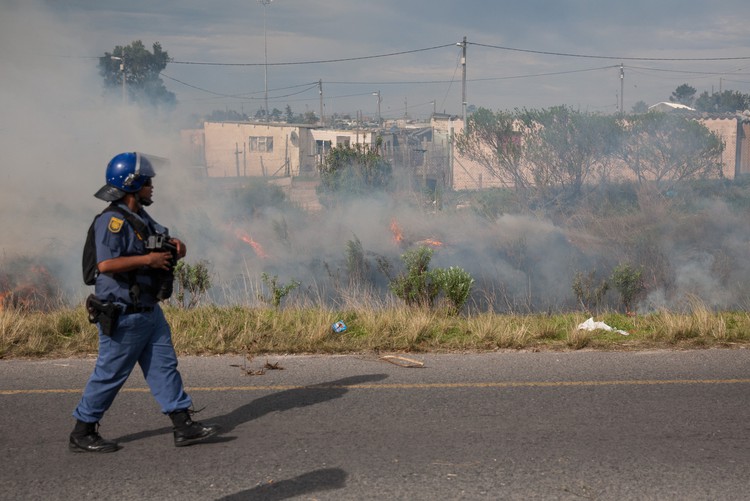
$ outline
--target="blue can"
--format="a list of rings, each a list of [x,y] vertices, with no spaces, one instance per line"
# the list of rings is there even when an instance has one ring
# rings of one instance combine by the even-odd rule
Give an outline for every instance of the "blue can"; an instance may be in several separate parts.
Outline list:
[[[333,331],[337,333],[340,333],[346,331],[347,327],[343,321],[336,321],[332,326]]]

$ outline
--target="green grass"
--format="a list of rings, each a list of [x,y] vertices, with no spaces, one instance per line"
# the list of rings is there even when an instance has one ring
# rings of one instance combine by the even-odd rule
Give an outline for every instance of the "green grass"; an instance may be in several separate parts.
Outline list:
[[[629,316],[617,313],[606,313],[595,318],[615,328],[630,332],[629,336],[600,330],[591,332],[575,328],[589,317],[583,313],[516,315],[481,313],[465,316],[451,315],[441,311],[404,307],[376,309],[358,308],[335,310],[311,307],[282,309],[208,306],[190,309],[165,306],[165,313],[172,327],[175,348],[182,355],[238,354],[405,352],[438,352],[510,350],[634,350],[638,349],[732,347],[750,344],[750,314],[743,311],[714,312],[694,304],[691,311],[683,313],[660,311],[645,315]],[[97,353],[96,328],[88,322],[82,307],[43,312],[30,312],[7,310],[0,312],[0,358],[28,358],[80,356]],[[348,327],[344,333],[334,333],[330,325],[342,319]]]

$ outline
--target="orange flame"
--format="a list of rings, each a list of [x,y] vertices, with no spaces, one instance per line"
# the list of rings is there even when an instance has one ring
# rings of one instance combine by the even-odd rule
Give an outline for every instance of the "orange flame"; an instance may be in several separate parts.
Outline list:
[[[390,225],[390,229],[393,234],[394,241],[397,243],[401,243],[403,240],[403,235],[401,229],[398,224],[395,218],[393,220],[392,218]]]
[[[240,229],[236,229],[235,234],[238,238],[251,246],[258,257],[265,259],[269,256],[264,252],[264,251],[261,245],[250,237],[248,233]]]
[[[428,245],[434,247],[441,247],[444,245],[443,242],[437,240],[431,239],[428,238],[420,241],[417,243],[424,245]]]

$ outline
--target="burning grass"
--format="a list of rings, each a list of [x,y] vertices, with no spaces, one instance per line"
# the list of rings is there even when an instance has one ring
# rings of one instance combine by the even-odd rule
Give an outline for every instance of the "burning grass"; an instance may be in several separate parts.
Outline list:
[[[227,307],[207,306],[190,309],[166,307],[165,312],[172,326],[175,345],[181,355],[300,353],[416,352],[485,351],[502,349],[553,350],[589,349],[620,350],[671,348],[734,347],[750,344],[750,314],[746,312],[714,312],[695,304],[692,309],[683,313],[661,311],[633,317],[610,312],[597,318],[611,326],[627,331],[629,336],[603,331],[585,331],[576,329],[587,317],[582,313],[525,315],[480,313],[466,316],[451,315],[439,311],[401,306],[386,308],[348,308],[339,310],[316,307],[293,307],[278,309],[237,306]],[[7,308],[0,313],[0,358],[68,357],[95,354],[97,349],[96,328],[88,323],[82,307],[43,311]],[[335,334],[330,325],[342,319],[348,330]]]
[[[63,304],[61,289],[57,279],[44,264],[33,258],[23,256],[4,259],[0,271],[0,311],[7,309],[27,311],[50,311]]]

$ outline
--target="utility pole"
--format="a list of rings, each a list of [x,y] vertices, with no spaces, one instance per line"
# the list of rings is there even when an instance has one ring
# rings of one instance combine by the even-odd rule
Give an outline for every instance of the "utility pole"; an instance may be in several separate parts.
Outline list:
[[[323,94],[322,79],[320,79],[318,83],[319,89],[319,98],[320,104],[319,102],[320,110],[320,121],[321,125],[324,125],[325,121],[324,122],[323,109]]]
[[[263,16],[264,38],[264,83],[265,95],[264,99],[265,113],[265,121],[269,122],[268,96],[267,68],[268,67],[267,54],[267,43],[266,20],[266,7],[270,4],[272,0],[258,0],[261,5],[263,5]]]
[[[462,69],[462,114],[464,131],[466,131],[466,122],[467,118],[466,113],[467,106],[466,89],[466,63],[467,43],[467,39],[465,35],[463,38],[463,42],[456,44],[462,47],[462,55],[461,59]]]
[[[127,104],[126,76],[125,72],[124,55],[123,53],[123,57],[111,56],[110,55],[110,59],[115,60],[120,60],[120,68],[122,83],[122,98],[123,106]]]
[[[377,91],[372,93],[372,95],[377,96],[377,101],[378,105],[377,108],[378,126],[380,126],[382,121],[381,114],[381,103],[382,99],[381,95],[380,90]]]
[[[624,115],[623,92],[624,94],[624,67],[622,63],[621,62],[620,69],[620,84],[621,82],[620,91],[620,115],[622,116]]]

